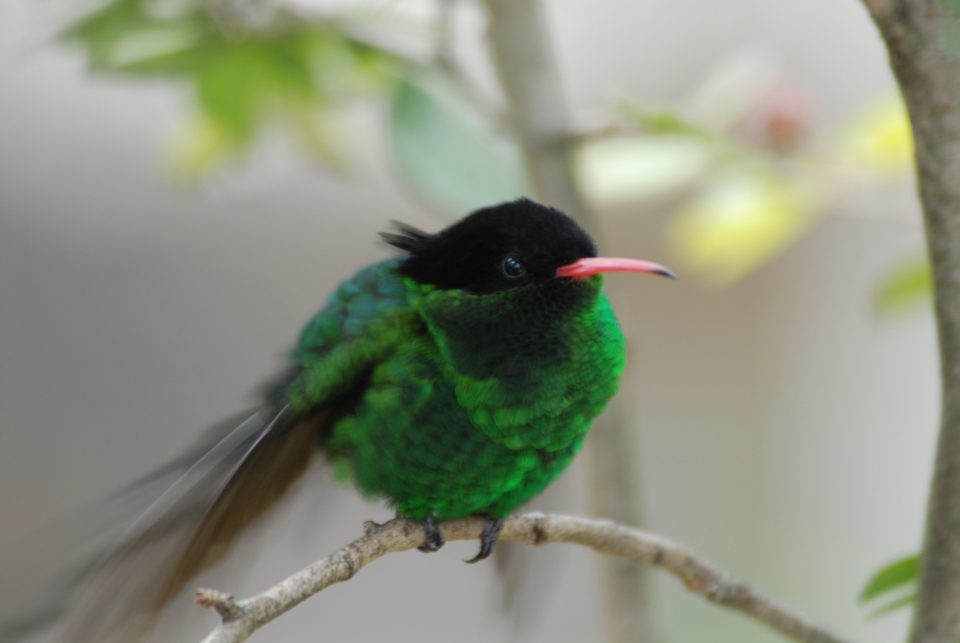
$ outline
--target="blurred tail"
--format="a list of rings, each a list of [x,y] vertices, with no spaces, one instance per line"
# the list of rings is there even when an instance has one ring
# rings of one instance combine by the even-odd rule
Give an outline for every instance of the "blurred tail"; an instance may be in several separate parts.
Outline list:
[[[306,469],[327,419],[323,411],[304,417],[293,414],[286,405],[260,409],[225,430],[221,430],[173,462],[128,487],[107,502],[108,506],[143,507],[144,498],[155,498],[131,524],[100,544],[100,553],[73,567],[66,583],[62,566],[43,583],[36,578],[38,571],[19,560],[23,576],[32,575],[29,592],[12,573],[0,582],[5,597],[17,595],[17,600],[0,607],[0,640],[11,640],[45,624],[69,608],[68,640],[78,643],[138,640],[149,628],[161,611],[189,580],[224,555],[235,538],[281,498]],[[68,553],[81,545],[71,541],[66,529],[59,548]]]

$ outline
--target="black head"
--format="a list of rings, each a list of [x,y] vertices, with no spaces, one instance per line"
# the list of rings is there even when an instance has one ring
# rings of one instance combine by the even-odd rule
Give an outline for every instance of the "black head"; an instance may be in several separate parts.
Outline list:
[[[421,283],[434,285],[442,289],[458,289],[477,294],[493,293],[533,283],[544,282],[556,277],[557,269],[583,258],[596,256],[596,249],[590,237],[570,218],[561,212],[528,199],[520,199],[476,211],[458,222],[435,234],[428,234],[400,224],[397,232],[380,234],[388,243],[409,253],[398,270]]]

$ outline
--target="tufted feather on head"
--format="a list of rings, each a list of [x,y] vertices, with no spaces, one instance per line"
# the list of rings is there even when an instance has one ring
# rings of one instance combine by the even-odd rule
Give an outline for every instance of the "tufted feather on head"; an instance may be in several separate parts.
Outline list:
[[[402,222],[396,221],[391,221],[391,225],[397,230],[394,232],[388,231],[380,232],[379,235],[386,243],[408,253],[415,254],[423,248],[434,238],[434,236],[419,229]]]

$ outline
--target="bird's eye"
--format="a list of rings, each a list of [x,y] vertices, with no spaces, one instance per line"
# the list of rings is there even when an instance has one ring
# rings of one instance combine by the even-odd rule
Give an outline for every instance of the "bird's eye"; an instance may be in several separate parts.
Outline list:
[[[501,270],[504,276],[510,279],[517,279],[524,276],[526,273],[526,269],[520,261],[514,257],[508,256],[503,261],[501,265]]]

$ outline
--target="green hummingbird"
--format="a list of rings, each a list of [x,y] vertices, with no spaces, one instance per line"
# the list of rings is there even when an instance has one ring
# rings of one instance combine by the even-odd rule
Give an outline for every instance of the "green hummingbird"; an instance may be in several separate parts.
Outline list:
[[[381,237],[402,254],[365,268],[337,288],[321,311],[307,323],[292,354],[292,369],[270,386],[259,409],[132,487],[167,485],[166,489],[100,561],[101,574],[112,582],[121,582],[120,564],[139,557],[147,542],[168,540],[174,524],[183,536],[148,559],[155,570],[147,584],[127,585],[128,600],[156,613],[198,572],[219,556],[239,533],[285,493],[319,451],[365,495],[387,499],[399,516],[423,521],[428,535],[422,551],[437,551],[444,542],[436,522],[480,514],[487,522],[475,562],[490,555],[505,516],[538,494],[568,466],[583,444],[592,422],[615,393],[625,362],[625,341],[611,306],[602,291],[602,273],[621,271],[674,276],[660,264],[632,259],[600,258],[590,237],[568,215],[525,198],[481,209],[433,235],[401,224]],[[120,621],[104,620],[72,640],[100,640],[100,632],[121,630]]]

